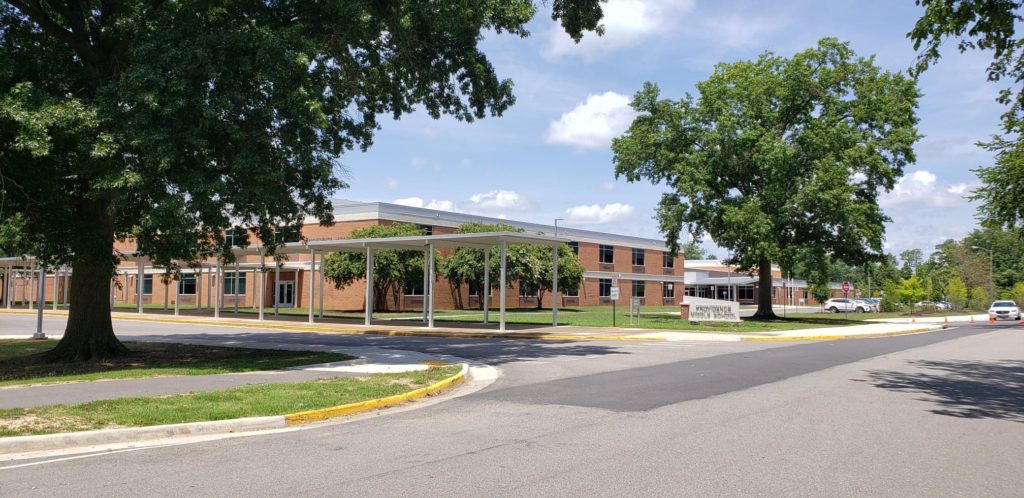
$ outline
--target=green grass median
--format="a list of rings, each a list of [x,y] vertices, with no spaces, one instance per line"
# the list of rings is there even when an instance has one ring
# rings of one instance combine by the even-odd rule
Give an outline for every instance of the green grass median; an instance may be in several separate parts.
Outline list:
[[[438,382],[459,372],[461,366],[431,367],[425,371],[327,379],[308,382],[284,384],[259,384],[218,391],[190,393],[166,396],[125,398],[70,405],[56,405],[33,408],[0,410],[0,437],[34,435],[67,432],[223,420],[246,417],[280,415],[341,405],[400,394]]]
[[[39,360],[38,355],[54,347],[57,341],[0,340],[0,387],[14,385],[135,378],[178,375],[203,375],[270,370],[313,364],[349,360],[355,357],[341,353],[327,352],[256,349],[168,343],[126,342],[131,354],[108,361],[98,362],[46,363]]]

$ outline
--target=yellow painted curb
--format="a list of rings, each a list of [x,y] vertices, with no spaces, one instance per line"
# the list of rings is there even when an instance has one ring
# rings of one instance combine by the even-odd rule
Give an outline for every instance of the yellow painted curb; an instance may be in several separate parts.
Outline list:
[[[829,340],[836,340],[874,338],[905,335],[942,330],[942,328],[934,329],[930,328],[919,328],[910,330],[893,332],[869,334],[847,335],[827,335],[805,336],[795,336],[741,337],[740,341],[755,342],[794,341]]]
[[[289,425],[298,425],[372,410],[400,404],[429,395],[436,393],[465,381],[468,370],[468,364],[463,364],[460,372],[434,384],[402,394],[360,402],[352,403],[321,409],[300,412],[284,415],[285,422]]]

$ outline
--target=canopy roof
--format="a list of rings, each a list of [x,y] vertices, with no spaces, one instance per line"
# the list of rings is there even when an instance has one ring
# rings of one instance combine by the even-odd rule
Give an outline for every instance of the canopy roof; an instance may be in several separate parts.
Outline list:
[[[316,240],[286,244],[277,251],[284,254],[306,253],[311,250],[322,252],[364,252],[367,248],[387,250],[409,250],[424,251],[432,244],[435,248],[447,248],[468,247],[485,249],[497,246],[503,242],[509,244],[526,244],[550,246],[567,243],[570,239],[546,235],[515,232],[486,232],[478,233],[406,236],[402,237],[346,239]],[[262,248],[258,244],[244,248],[234,249],[235,254],[260,254]]]

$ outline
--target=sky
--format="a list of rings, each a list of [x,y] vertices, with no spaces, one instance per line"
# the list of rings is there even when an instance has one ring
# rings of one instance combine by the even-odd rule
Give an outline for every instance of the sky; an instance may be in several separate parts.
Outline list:
[[[446,116],[436,121],[421,111],[393,120],[385,117],[369,151],[347,153],[341,160],[349,187],[335,197],[363,201],[381,201],[549,224],[559,217],[563,226],[661,239],[654,213],[664,187],[615,179],[610,142],[628,127],[634,115],[627,104],[646,80],[659,84],[664,98],[679,99],[709,75],[716,63],[752,59],[767,50],[787,57],[829,36],[848,42],[859,55],[876,55],[876,63],[887,70],[901,71],[913,65],[916,54],[906,34],[924,11],[911,0],[796,0],[792,1],[610,0],[605,6],[605,36],[589,33],[577,45],[552,21],[543,4],[529,26],[530,38],[489,34],[481,45],[502,78],[514,80],[517,104],[502,116],[464,124]],[[986,81],[987,53],[960,53],[949,43],[940,63],[920,78],[919,132],[925,136],[916,146],[917,163],[908,166],[895,189],[879,199],[891,222],[887,224],[885,250],[893,254],[916,247],[929,255],[939,242],[963,236],[976,227],[976,206],[965,198],[978,183],[972,169],[992,163],[992,155],[974,145],[997,132],[1002,106],[995,102],[1000,86]],[[708,239],[704,245],[717,257],[726,254]]]

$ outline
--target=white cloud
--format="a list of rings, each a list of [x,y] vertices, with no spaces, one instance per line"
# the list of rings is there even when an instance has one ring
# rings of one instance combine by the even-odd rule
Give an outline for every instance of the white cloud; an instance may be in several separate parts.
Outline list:
[[[609,182],[604,182],[601,184],[601,188],[606,191],[611,191],[615,189],[617,184],[613,181],[607,181]]]
[[[761,49],[772,36],[786,28],[791,23],[788,19],[780,17],[753,17],[738,15],[733,15],[726,17],[719,17],[706,20],[700,26],[696,34],[700,37],[714,42],[718,45],[733,49],[746,48]]]
[[[970,193],[970,185],[963,183],[952,185],[940,185],[935,174],[926,170],[916,170],[902,177],[892,191],[881,196],[879,200],[880,206],[889,207],[910,204],[917,206],[950,206],[968,204],[965,196]]]
[[[620,135],[628,128],[636,114],[629,105],[630,99],[623,95],[609,91],[599,95],[589,95],[584,103],[579,104],[571,110],[561,115],[559,119],[550,123],[545,139],[549,143],[572,145],[580,149],[596,149],[608,147],[612,138]]]
[[[426,161],[424,159],[417,157],[413,157],[410,162],[410,166],[411,165],[413,169],[421,169],[426,165]]]
[[[632,216],[635,210],[631,205],[619,203],[612,203],[602,206],[597,204],[589,205],[581,205],[568,208],[566,212],[568,222],[578,224],[587,225],[613,223],[624,220]]]
[[[433,200],[426,202],[421,197],[409,197],[407,198],[396,199],[392,202],[395,204],[413,207],[446,211],[459,212],[454,202],[446,200]]]
[[[386,182],[386,186],[387,188],[392,190],[396,189],[399,185],[399,183],[396,179],[392,178],[389,178]]]
[[[695,4],[695,0],[610,0],[602,6],[604,15],[602,22],[605,29],[604,35],[598,36],[593,33],[586,33],[580,43],[576,43],[557,25],[553,24],[547,34],[547,43],[541,54],[547,59],[554,60],[570,55],[578,55],[588,58],[604,53],[639,44],[647,38],[671,32],[684,22],[683,15],[691,11]]]
[[[484,211],[492,211],[513,209],[514,210],[522,210],[528,207],[527,201],[520,196],[517,192],[508,190],[492,190],[488,192],[474,194],[469,198],[472,208]]]

